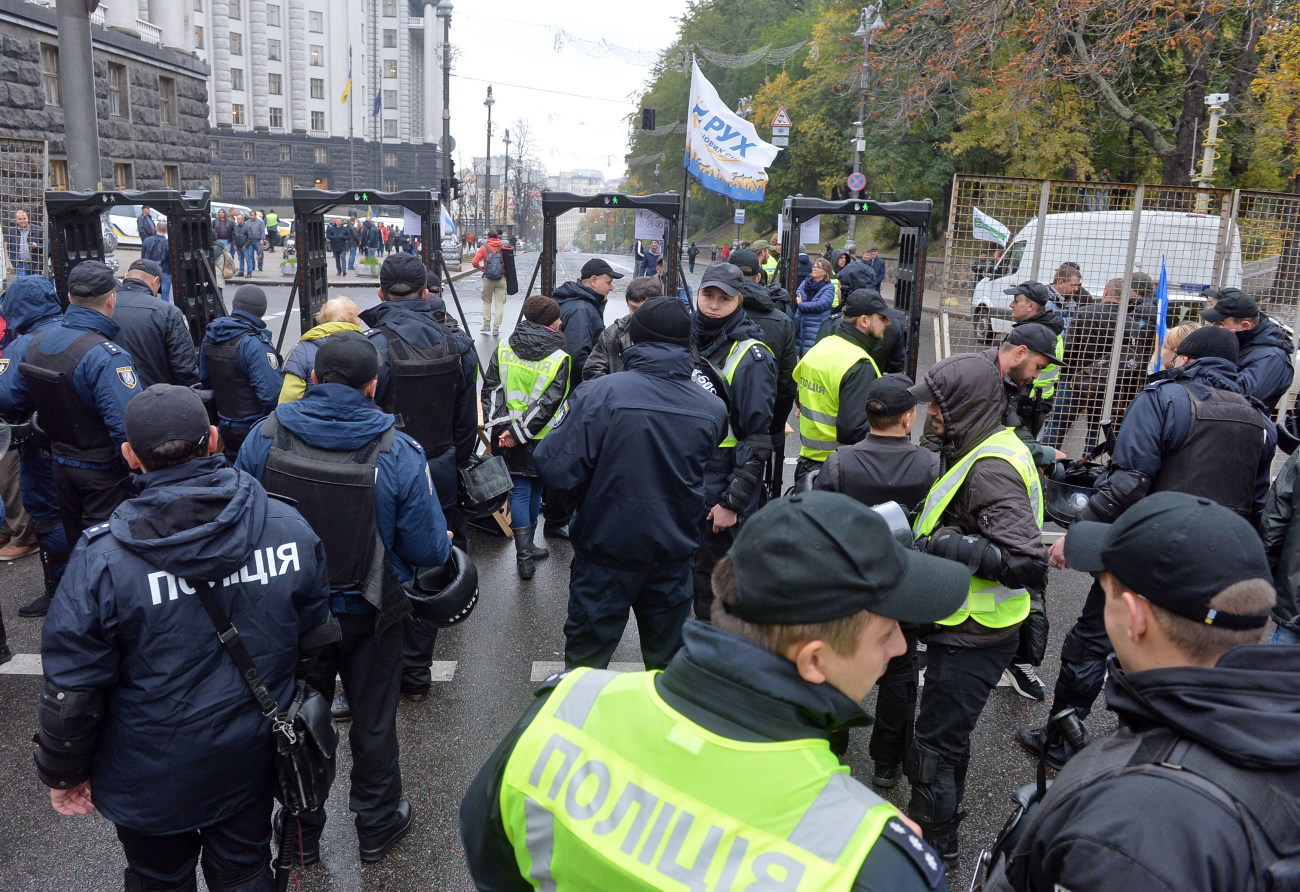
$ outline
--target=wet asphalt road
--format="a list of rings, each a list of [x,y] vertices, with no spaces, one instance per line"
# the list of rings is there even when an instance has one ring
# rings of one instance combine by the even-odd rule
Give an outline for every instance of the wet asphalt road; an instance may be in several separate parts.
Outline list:
[[[567,541],[548,541],[552,554],[529,583],[520,581],[514,573],[513,546],[508,540],[475,531],[470,546],[480,572],[482,599],[473,617],[461,628],[440,635],[432,698],[421,704],[402,702],[398,717],[405,791],[415,810],[414,829],[381,864],[361,866],[347,805],[348,745],[340,745],[339,778],[330,801],[331,818],[322,841],[322,862],[302,873],[303,892],[363,890],[459,892],[472,889],[459,840],[457,814],[460,798],[476,770],[529,703],[535,684],[561,660],[570,550]],[[120,890],[124,862],[111,825],[98,815],[73,818],[56,815],[33,769],[30,744],[41,681],[35,664],[42,621],[16,618],[16,608],[40,593],[40,569],[34,556],[0,566],[0,606],[17,660],[0,668],[0,890]],[[961,867],[949,876],[951,887],[965,889],[978,848],[990,844],[1009,812],[1008,793],[1033,780],[1035,765],[1010,738],[1017,725],[1045,720],[1048,706],[1021,698],[1008,686],[994,691],[973,737]],[[1047,600],[1052,626],[1047,661],[1040,671],[1049,689],[1055,677],[1061,640],[1082,604],[1089,580],[1083,573],[1053,571]],[[496,341],[478,333],[481,316],[476,274],[455,284],[482,355],[487,356]],[[855,776],[869,781],[868,732],[854,732],[847,759]],[[613,661],[630,664],[640,657],[634,628],[629,628]],[[1114,718],[1100,707],[1087,722],[1094,736],[1114,730]],[[281,312],[289,289],[271,289],[268,316]],[[583,258],[568,254],[561,258],[563,278],[574,278]],[[921,368],[933,360],[933,341],[923,328]],[[905,808],[909,790],[905,779],[887,797]],[[608,322],[624,312],[620,287],[605,315]],[[363,307],[373,302],[373,289],[348,289]],[[511,327],[521,301],[516,296],[508,303],[505,329]],[[631,258],[607,257],[621,271],[630,271]],[[531,271],[532,256],[520,257],[520,277]],[[177,778],[182,795],[202,796],[203,790],[187,790]],[[296,324],[290,325],[289,345],[296,341]]]

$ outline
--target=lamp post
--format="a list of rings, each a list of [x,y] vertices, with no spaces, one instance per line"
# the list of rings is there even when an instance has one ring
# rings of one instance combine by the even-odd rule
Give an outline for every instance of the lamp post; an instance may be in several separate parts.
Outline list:
[[[508,229],[510,225],[509,206],[509,160],[511,140],[509,128],[507,128],[504,133],[503,141],[505,146],[504,156],[505,156],[503,175],[502,193],[503,197],[503,223]]]
[[[487,141],[485,163],[485,212],[484,228],[485,232],[491,229],[492,201],[491,172],[491,159],[490,155],[492,130],[491,117],[492,107],[495,103],[492,86],[488,85],[487,94],[483,104],[487,109]]]
[[[439,0],[436,7],[436,16],[442,20],[443,28],[442,58],[441,62],[443,79],[442,102],[442,129],[439,147],[443,155],[443,168],[446,181],[450,184],[455,175],[452,157],[452,149],[449,118],[450,68],[450,23],[453,6],[452,0]],[[449,194],[442,198],[450,210],[451,198]]]
[[[852,36],[863,41],[863,59],[860,67],[858,119],[855,124],[853,173],[861,172],[862,154],[865,148],[865,134],[864,130],[867,95],[869,84],[869,53],[873,34],[884,29],[886,25],[880,14],[882,3],[878,0],[870,6],[861,8],[859,27]],[[856,239],[856,215],[850,215],[848,238],[851,241]],[[861,198],[861,190],[853,190],[853,199]]]

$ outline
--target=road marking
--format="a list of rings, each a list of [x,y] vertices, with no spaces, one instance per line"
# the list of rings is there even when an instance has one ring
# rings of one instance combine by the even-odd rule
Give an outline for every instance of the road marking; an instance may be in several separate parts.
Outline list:
[[[43,671],[41,658],[41,654],[16,653],[12,660],[0,666],[0,674],[23,675],[42,675]]]
[[[458,661],[432,661],[431,668],[432,681],[437,682],[449,682],[453,680],[458,665]]]
[[[535,683],[540,682],[555,674],[565,671],[565,664],[561,661],[533,661],[530,680]],[[609,670],[620,672],[635,672],[644,670],[644,664],[640,662],[611,662],[608,667]]]

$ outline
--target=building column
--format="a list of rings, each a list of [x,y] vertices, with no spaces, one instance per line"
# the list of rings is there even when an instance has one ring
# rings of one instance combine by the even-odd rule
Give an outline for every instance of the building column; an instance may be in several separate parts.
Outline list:
[[[415,86],[419,81],[415,79],[414,60],[410,27],[409,4],[400,3],[398,9],[398,76],[394,84],[398,91],[397,130],[397,142],[408,143],[412,142],[414,108],[416,103]]]
[[[149,4],[147,14],[140,16],[161,29],[164,47],[191,56],[196,50],[195,44],[193,3],[179,2],[175,0],[141,0]]]
[[[248,7],[249,24],[248,41],[249,76],[251,81],[249,88],[251,99],[251,118],[254,130],[264,132],[269,131],[269,97],[266,22],[266,0],[249,0]]]
[[[309,129],[308,91],[310,72],[307,45],[307,13],[305,0],[289,0],[287,15],[288,28],[284,30],[288,39],[289,63],[288,69],[291,76],[291,126],[295,134],[307,134]],[[321,77],[324,78],[324,69],[320,69]]]
[[[228,0],[212,0],[211,5],[212,17],[211,50],[212,94],[217,128],[231,129],[231,111],[232,96],[230,78],[230,56],[229,37],[230,25]]]
[[[441,74],[441,41],[440,20],[436,14],[436,3],[431,0],[426,0],[424,5],[423,74],[423,141],[428,144],[437,144],[441,134],[442,83]]]

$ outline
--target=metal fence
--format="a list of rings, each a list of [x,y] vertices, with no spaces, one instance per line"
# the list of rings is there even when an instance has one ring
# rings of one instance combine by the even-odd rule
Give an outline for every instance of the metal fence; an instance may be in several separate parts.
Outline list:
[[[1256,297],[1264,311],[1289,327],[1295,325],[1300,299],[1300,196],[1256,191],[957,175],[954,179],[941,288],[940,353],[969,352],[998,344],[1009,330],[1018,311],[1005,291],[1029,279],[1053,286],[1055,310],[1065,323],[1065,351],[1072,368],[1062,375],[1053,411],[1039,439],[1059,448],[1078,447],[1096,440],[1096,423],[1103,418],[1118,420],[1157,362],[1157,284],[1163,271],[1169,286],[1168,330],[1184,324],[1198,324],[1211,287],[1237,286]]]
[[[0,138],[0,230],[7,234],[13,227],[15,214],[20,210],[28,213],[31,225],[45,227],[44,196],[47,174],[47,145],[45,141],[8,138]],[[0,278],[6,278],[13,269],[13,258],[8,257],[9,245],[6,237],[4,251],[0,253]]]

